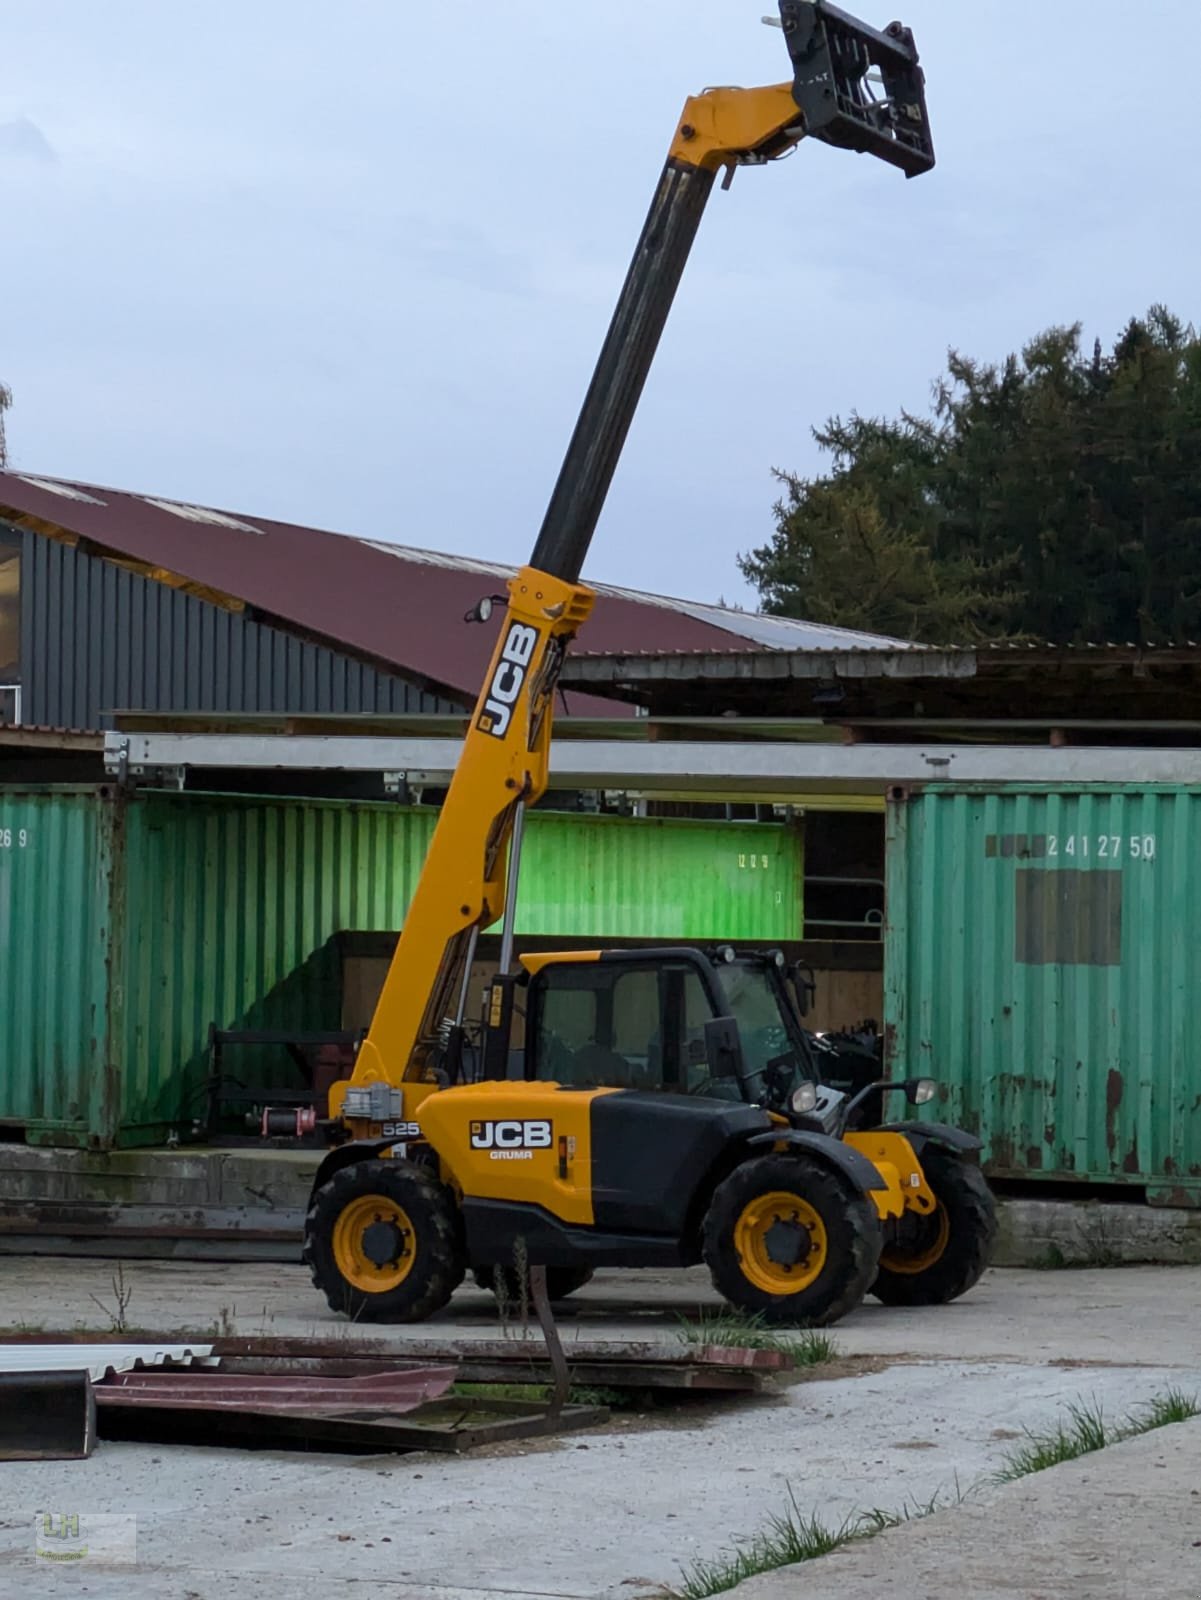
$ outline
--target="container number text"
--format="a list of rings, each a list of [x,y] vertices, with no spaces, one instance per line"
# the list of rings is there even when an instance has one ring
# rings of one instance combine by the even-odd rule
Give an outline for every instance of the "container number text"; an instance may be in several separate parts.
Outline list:
[[[1118,860],[1128,857],[1134,860],[1153,861],[1156,856],[1156,835],[1100,835],[1074,834],[1063,836],[1047,834],[1047,858],[1065,857],[1076,859]]]
[[[0,849],[25,849],[29,843],[29,833],[27,829],[0,828]]]

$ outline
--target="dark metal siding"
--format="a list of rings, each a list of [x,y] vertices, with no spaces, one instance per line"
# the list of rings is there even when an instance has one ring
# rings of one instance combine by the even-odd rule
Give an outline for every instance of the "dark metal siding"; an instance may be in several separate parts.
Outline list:
[[[21,653],[22,719],[28,723],[79,728],[101,728],[106,713],[117,710],[412,714],[460,712],[462,704],[426,693],[400,677],[142,577],[57,541],[27,530],[23,532]]]

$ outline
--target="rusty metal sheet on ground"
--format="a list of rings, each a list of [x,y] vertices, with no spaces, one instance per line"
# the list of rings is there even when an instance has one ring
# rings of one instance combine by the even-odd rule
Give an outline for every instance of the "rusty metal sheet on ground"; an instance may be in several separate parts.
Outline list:
[[[454,1364],[394,1369],[355,1376],[337,1377],[299,1372],[266,1374],[229,1373],[221,1370],[200,1372],[145,1372],[116,1374],[97,1386],[96,1399],[101,1406],[145,1405],[157,1408],[285,1414],[370,1410],[389,1414],[404,1413],[447,1393],[458,1372]]]
[[[377,1340],[331,1340],[281,1337],[243,1338],[233,1337],[215,1340],[212,1352],[221,1357],[273,1358],[282,1360],[387,1361],[402,1357],[427,1361],[481,1361],[521,1363],[546,1359],[545,1345],[541,1339],[406,1339],[403,1345]],[[680,1341],[581,1339],[565,1341],[564,1348],[569,1363],[592,1362],[714,1367],[771,1371],[789,1368],[792,1362],[784,1351],[687,1343]]]

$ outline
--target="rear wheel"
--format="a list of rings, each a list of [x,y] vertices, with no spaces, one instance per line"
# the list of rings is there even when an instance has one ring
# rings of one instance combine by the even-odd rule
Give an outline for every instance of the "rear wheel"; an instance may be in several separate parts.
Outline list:
[[[772,1322],[818,1326],[836,1321],[860,1304],[876,1270],[882,1236],[873,1202],[833,1171],[792,1155],[770,1155],[745,1162],[716,1188],[704,1223],[703,1254],[716,1288],[732,1306]]]
[[[950,1151],[928,1144],[921,1154],[922,1168],[938,1203],[935,1212],[925,1217],[907,1212],[900,1223],[900,1237],[884,1250],[872,1293],[887,1305],[930,1305],[950,1302],[973,1287],[987,1266],[995,1238],[997,1224],[994,1199],[982,1171]]]
[[[477,1266],[472,1269],[472,1277],[480,1288],[500,1295],[509,1305],[522,1301],[522,1287],[515,1267]],[[594,1275],[591,1268],[547,1267],[546,1272],[547,1294],[550,1301],[563,1300],[586,1285]],[[527,1281],[525,1297],[527,1301],[531,1300]]]
[[[314,1194],[306,1219],[303,1258],[332,1309],[364,1322],[410,1322],[425,1319],[445,1305],[465,1274],[458,1215],[450,1192],[428,1170],[406,1161],[363,1160],[340,1170]]]

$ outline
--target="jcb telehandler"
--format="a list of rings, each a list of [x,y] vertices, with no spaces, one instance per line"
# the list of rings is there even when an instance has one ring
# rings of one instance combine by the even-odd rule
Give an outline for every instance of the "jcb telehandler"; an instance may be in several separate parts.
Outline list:
[[[589,615],[594,596],[578,576],[715,174],[780,158],[806,137],[880,157],[913,177],[934,165],[922,74],[910,31],[896,23],[879,33],[821,0],[780,0],[779,14],[793,80],[761,89],[711,89],[687,101],[531,559],[513,578],[497,644],[380,1000],[349,1081],[330,1093],[338,1143],[317,1171],[306,1227],[304,1257],[333,1308],[365,1320],[406,1321],[427,1317],[445,1303],[470,1267],[484,1283],[519,1260],[545,1269],[552,1297],[580,1286],[597,1265],[662,1267],[705,1261],[727,1301],[772,1320],[829,1323],[853,1308],[872,1285],[883,1300],[927,1303],[951,1299],[971,1286],[984,1266],[994,1226],[990,1194],[972,1158],[978,1141],[950,1127],[901,1123],[855,1130],[853,1100],[821,1084],[779,958],[680,949],[525,956],[511,972],[513,914],[524,813],[546,790],[553,701],[565,650]],[[476,1048],[467,1051],[466,998],[477,935],[505,913],[500,972],[488,990]],[[688,429],[700,441],[715,422],[698,412]],[[900,1085],[919,1103],[929,1086]],[[484,599],[472,619],[486,622],[492,601]]]

